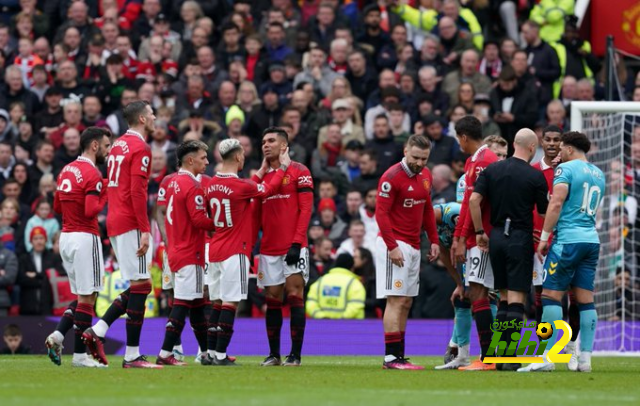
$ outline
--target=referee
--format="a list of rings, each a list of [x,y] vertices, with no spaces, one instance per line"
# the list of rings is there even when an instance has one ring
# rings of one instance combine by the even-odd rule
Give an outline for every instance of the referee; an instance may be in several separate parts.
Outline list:
[[[544,175],[529,164],[536,153],[538,142],[536,134],[532,130],[524,128],[517,132],[514,141],[514,154],[511,158],[490,165],[479,176],[469,202],[471,215],[476,232],[477,246],[484,251],[488,251],[494,274],[494,288],[500,291],[500,301],[497,317],[499,322],[514,320],[516,327],[524,318],[524,302],[531,287],[533,264],[533,212],[535,206],[541,215],[545,214],[548,204],[547,196],[548,188]],[[491,210],[490,221],[492,228],[489,238],[482,228],[481,201],[488,198]],[[515,371],[521,364],[496,364],[497,369]],[[509,328],[505,333],[508,348],[512,333],[519,332],[520,328]]]

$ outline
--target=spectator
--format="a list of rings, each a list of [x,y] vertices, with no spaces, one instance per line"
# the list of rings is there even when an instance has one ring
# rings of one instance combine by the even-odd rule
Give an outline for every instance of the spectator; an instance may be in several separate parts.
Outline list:
[[[559,97],[566,109],[569,109],[571,102],[578,99],[577,92],[577,83],[576,79],[572,76],[565,76],[561,81],[561,88]]]
[[[366,290],[365,309],[365,318],[381,318],[384,310],[385,300],[381,299],[377,299],[376,289],[375,268],[371,251],[365,248],[358,248],[354,254],[354,272],[362,278],[362,283]]]
[[[377,188],[381,172],[378,171],[377,160],[377,155],[375,151],[371,150],[365,150],[360,156],[359,164],[360,166],[360,175],[351,182],[354,188],[364,194],[369,190],[373,188]]]
[[[252,114],[247,125],[247,134],[253,139],[258,139],[263,129],[277,124],[281,114],[281,107],[278,101],[278,94],[273,87],[270,86],[263,89],[262,98],[262,103],[259,110]]]
[[[334,246],[339,246],[342,241],[346,238],[347,226],[337,215],[337,211],[336,204],[332,198],[323,198],[318,204],[319,219],[324,230],[325,236],[331,240]]]
[[[367,100],[369,95],[373,92],[376,87],[376,78],[373,69],[366,63],[366,59],[362,50],[354,50],[349,55],[347,60],[348,66],[348,70],[345,76],[349,82],[352,90],[353,95],[357,97],[361,100]]]
[[[7,347],[0,350],[0,354],[5,355],[24,355],[31,354],[31,348],[23,344],[22,341],[23,337],[20,329],[17,325],[13,324],[7,324],[4,329],[3,335],[3,339]],[[2,276],[0,276],[0,281],[2,280]]]
[[[73,100],[65,104],[63,108],[63,112],[64,122],[59,129],[51,133],[49,139],[55,148],[59,148],[62,144],[64,135],[67,129],[74,128],[80,133],[86,128],[82,122],[82,105],[80,101]]]
[[[155,129],[151,136],[152,140],[151,139],[150,145],[152,150],[159,150],[165,153],[166,157],[170,157],[174,155],[176,147],[177,147],[175,143],[169,139],[168,134],[168,123],[165,121],[159,119],[155,121]]]
[[[132,32],[137,43],[139,43],[150,35],[154,21],[161,12],[162,8],[160,0],[143,0],[142,7],[142,12],[138,18],[133,23]]]
[[[246,50],[241,45],[241,35],[240,28],[233,22],[229,21],[221,26],[220,31],[222,34],[222,41],[217,51],[217,59],[223,68],[223,69],[228,70],[231,63],[237,60],[242,60],[246,58]]]
[[[297,160],[295,161],[306,163],[309,158],[304,138],[300,137],[301,124],[301,115],[299,111],[290,105],[283,109],[281,121],[281,126],[287,131],[289,142],[289,154],[291,158]]]
[[[338,99],[333,102],[331,115],[334,123],[338,125],[341,136],[342,144],[345,145],[354,140],[363,143],[365,142],[364,130],[363,130],[362,126],[355,124],[349,116],[353,109],[352,104],[346,99]],[[326,140],[327,138],[328,125],[321,128],[318,134],[318,139],[317,144],[319,148]]]
[[[75,128],[70,127],[65,130],[63,136],[62,145],[55,153],[53,163],[54,173],[58,174],[62,171],[63,167],[72,162],[80,155],[80,132]],[[53,235],[50,232],[49,235]]]
[[[381,89],[380,97],[381,101],[379,105],[368,109],[365,118],[364,130],[366,139],[370,140],[374,138],[374,123],[378,116],[382,114],[389,118],[389,106],[400,103],[400,91],[394,86],[389,86]],[[403,129],[408,132],[412,128],[410,127],[411,121],[409,115],[405,112],[403,122]]]
[[[463,106],[468,112],[473,110],[475,95],[475,89],[471,83],[461,83],[458,89],[458,104]]]
[[[388,109],[389,113],[388,116],[388,120],[389,128],[395,142],[401,151],[406,143],[406,142],[411,134],[405,129],[404,124],[405,114],[408,114],[402,104],[397,103],[395,104],[391,104]]]
[[[380,114],[375,118],[373,139],[369,140],[366,145],[366,148],[375,151],[376,155],[377,155],[378,169],[383,172],[402,159],[402,153],[403,147],[395,142],[393,135],[390,130],[389,119],[386,114]]]
[[[553,89],[554,83],[560,78],[560,67],[557,53],[553,47],[541,39],[540,34],[540,27],[536,22],[529,20],[523,24],[522,29],[523,37],[527,45],[525,49],[529,57],[528,59],[529,71],[536,77],[538,85],[538,99],[540,106],[545,106],[554,98]]]
[[[432,172],[432,194],[431,199],[433,204],[442,204],[456,201],[456,185],[452,181],[452,173],[450,165],[440,164],[433,167]]]
[[[238,91],[238,95],[235,104],[239,106],[245,114],[247,116],[252,113],[261,102],[258,96],[256,85],[248,79],[242,82],[239,87]]]
[[[285,44],[285,30],[283,25],[277,22],[269,23],[267,30],[267,42],[265,46],[266,51],[271,61],[278,61],[282,62],[287,56],[294,51]]]
[[[122,109],[128,104],[133,101],[137,100],[137,90],[130,88],[125,88],[122,93],[120,101],[121,108],[117,109],[111,114],[107,117],[106,122],[110,129],[112,133],[118,136],[124,133],[128,127],[128,125],[124,119]]]
[[[17,283],[20,287],[20,315],[50,315],[52,312],[52,306],[51,287],[49,282],[47,273],[49,269],[54,268],[60,269],[60,264],[52,250],[46,246],[48,242],[48,234],[44,227],[37,226],[32,229],[29,234],[29,245],[34,247],[26,253],[21,254],[19,258],[19,271],[17,279]]]
[[[90,89],[85,86],[78,81],[78,71],[75,64],[71,61],[63,61],[60,65],[57,72],[57,78],[63,95],[63,99],[68,99],[79,102],[87,95],[91,93]],[[66,105],[66,101],[62,103]]]
[[[86,127],[94,126],[101,127],[107,127],[106,121],[103,115],[101,114],[102,110],[102,105],[98,96],[94,95],[90,95],[85,97],[83,101],[83,110],[84,114],[81,123]]]
[[[5,181],[2,190],[3,197],[16,199],[20,205],[20,216],[23,221],[26,222],[31,214],[31,210],[30,205],[35,197],[37,192],[32,190],[30,181],[28,177],[28,168],[26,164],[19,161],[13,168],[11,177]]]
[[[357,37],[357,41],[362,47],[366,49],[372,59],[378,61],[380,51],[387,46],[392,46],[392,41],[388,34],[381,29],[381,11],[379,6],[375,4],[370,4],[362,10],[362,16],[364,24],[364,31]]]
[[[306,312],[309,317],[317,319],[363,319],[365,315],[365,307],[366,291],[359,278],[353,271],[354,261],[352,256],[345,253],[338,256],[333,268],[326,274],[310,285],[308,297],[306,304]]]
[[[561,76],[571,75],[578,80],[585,78],[593,80],[595,72],[599,71],[600,63],[597,58],[591,51],[591,46],[589,42],[581,39],[579,33],[577,26],[577,17],[570,15],[567,19],[564,32],[561,38],[555,45],[555,49],[558,55],[561,71]]]
[[[443,57],[443,62],[452,70],[460,64],[461,64],[461,56],[465,51],[475,49],[470,35],[466,32],[460,30],[456,25],[455,20],[447,16],[443,16],[438,23],[438,28],[441,44],[441,53]]]
[[[289,102],[293,89],[291,82],[286,79],[286,70],[284,64],[276,62],[269,65],[269,79],[261,86],[261,90],[267,87],[271,87],[278,93],[279,103],[284,106]]]
[[[509,156],[513,155],[513,138],[519,129],[527,127],[532,127],[536,122],[538,114],[538,106],[537,101],[534,95],[530,90],[519,85],[515,72],[510,66],[506,66],[501,73],[498,82],[498,86],[490,92],[491,108],[491,114],[494,120],[500,127],[502,136],[506,139],[509,144]]]
[[[67,31],[68,28],[73,27],[78,30],[78,35],[85,40],[83,40],[82,47],[84,48],[87,44],[88,39],[93,37],[95,34],[99,34],[98,28],[93,25],[90,17],[89,16],[89,8],[84,1],[75,1],[69,6],[68,13],[68,20],[58,28],[54,42],[60,42]]]
[[[493,81],[497,80],[499,74],[502,69],[503,62],[500,58],[499,51],[499,44],[494,41],[485,41],[483,51],[483,56],[478,67],[478,71],[484,74],[488,77]]]
[[[569,124],[566,117],[566,112],[565,107],[561,101],[556,99],[551,101],[547,104],[546,111],[547,125],[554,125],[558,127],[562,130],[569,130]]]
[[[487,76],[477,71],[477,67],[479,62],[478,54],[475,50],[470,49],[463,51],[460,60],[460,68],[447,74],[443,81],[442,88],[448,95],[452,104],[458,104],[457,94],[460,84],[464,82],[468,82],[472,84],[477,93],[488,93],[491,89],[491,81]]]
[[[307,65],[301,73],[296,76],[293,85],[295,87],[302,82],[312,83],[314,91],[324,97],[330,93],[332,84],[337,75],[327,64],[326,55],[325,51],[319,47],[311,49]]]
[[[9,179],[13,170],[14,165],[16,164],[16,160],[13,154],[13,148],[11,143],[7,141],[2,141],[0,144],[0,190],[2,187],[8,178]]]
[[[591,81],[587,78],[583,78],[578,81],[576,85],[576,89],[577,99],[575,100],[582,101],[595,101],[595,92],[594,87]]]
[[[313,153],[311,159],[311,171],[314,177],[319,178],[335,178],[341,174],[339,167],[344,158],[342,154],[343,146],[339,123],[333,123],[322,128],[325,129],[325,140]]]
[[[187,83],[187,88],[185,94],[178,98],[176,106],[175,114],[178,121],[185,119],[191,110],[198,110],[204,113],[206,111],[211,107],[211,96],[205,89],[205,82],[202,76],[196,75],[188,76]],[[219,113],[218,117],[223,123],[224,112],[215,111]],[[206,115],[210,118],[213,114],[207,111]]]
[[[332,267],[333,261],[332,254],[334,246],[332,242],[328,237],[324,236],[324,230],[319,219],[312,219],[310,224],[310,235],[315,233],[311,231],[314,228],[319,230],[320,236],[312,240],[313,242],[313,256],[310,261],[309,280],[309,286],[328,271]]]
[[[16,65],[11,65],[5,69],[5,79],[6,87],[0,94],[0,107],[7,108],[14,103],[19,102],[23,103],[25,112],[28,115],[32,115],[39,109],[39,100],[36,94],[27,89],[24,84],[20,67]]]
[[[490,100],[488,95],[477,95],[474,99],[473,114],[482,124],[482,133],[483,137],[494,135],[501,135],[501,131],[500,128],[493,120],[489,115],[491,105]]]
[[[346,144],[344,152],[344,161],[340,164],[340,168],[342,172],[346,177],[349,182],[353,182],[353,180],[360,176],[361,172],[359,163],[361,154],[364,148],[364,146],[361,142],[356,140],[352,140]]]
[[[518,84],[523,87],[525,87],[533,91],[536,98],[538,98],[539,88],[538,82],[534,75],[530,71],[528,63],[528,56],[526,52],[522,50],[516,50],[513,55],[511,60],[510,65],[514,70],[518,80]]]
[[[565,30],[565,16],[569,16],[574,14],[574,0],[542,0],[532,8],[529,18],[537,23],[541,28],[540,36],[546,43],[554,43],[560,40],[562,34]]]
[[[183,2],[180,8],[180,16],[181,18],[176,25],[175,29],[181,36],[182,40],[189,40],[196,25],[196,21],[205,15],[200,5],[197,1],[188,0]]]
[[[29,167],[28,176],[31,183],[32,190],[38,190],[40,180],[44,174],[53,174],[54,145],[49,141],[44,140],[38,143],[35,150],[36,161],[33,165]]]
[[[39,65],[34,65],[32,72],[32,83],[29,89],[38,97],[39,103],[40,107],[44,101],[44,97],[46,92],[50,87],[49,82],[49,75],[44,65],[43,64]]]
[[[245,47],[247,52],[245,66],[247,73],[247,79],[255,84],[258,88],[266,78],[268,66],[268,57],[266,49],[262,46],[264,41],[257,35],[250,35],[245,38]]]
[[[440,118],[433,114],[422,117],[422,122],[424,134],[426,136],[430,139],[432,145],[428,163],[429,168],[442,164],[450,165],[460,148],[455,138],[455,137],[444,135],[442,122]]]
[[[348,238],[341,243],[336,252],[336,255],[338,255],[346,253],[353,256],[356,250],[362,247],[369,249],[372,249],[372,247],[365,246],[365,226],[362,220],[356,219],[350,222],[349,225],[347,234],[349,238]]]
[[[363,203],[362,195],[359,191],[355,190],[349,190],[346,194],[346,206],[344,211],[340,215],[341,218],[345,223],[350,224],[354,220],[360,220],[360,207]]]
[[[330,3],[320,3],[316,16],[312,17],[309,22],[310,39],[317,44],[330,44],[333,40],[335,36],[335,11],[333,7]]]

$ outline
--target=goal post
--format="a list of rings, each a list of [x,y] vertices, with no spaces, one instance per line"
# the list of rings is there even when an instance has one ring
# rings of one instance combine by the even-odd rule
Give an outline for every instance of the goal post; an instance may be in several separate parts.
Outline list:
[[[571,130],[585,133],[593,144],[587,158],[606,174],[606,189],[598,215],[597,224],[601,245],[600,258],[596,274],[595,289],[595,302],[598,313],[598,323],[593,351],[605,355],[640,355],[640,272],[638,268],[640,252],[640,221],[639,214],[640,186],[634,179],[640,176],[633,170],[632,143],[640,144],[640,102],[571,102]]]

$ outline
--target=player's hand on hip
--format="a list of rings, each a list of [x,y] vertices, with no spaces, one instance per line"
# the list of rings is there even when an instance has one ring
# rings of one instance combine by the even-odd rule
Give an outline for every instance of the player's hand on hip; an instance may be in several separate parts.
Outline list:
[[[546,255],[547,255],[548,251],[548,241],[540,241],[536,254],[540,262],[543,262]]]
[[[299,262],[300,258],[301,244],[297,243],[293,243],[290,248],[287,254],[286,253],[285,261],[287,265],[291,266],[295,265]]]
[[[489,239],[485,232],[481,235],[477,235],[476,238],[476,243],[479,249],[483,252],[488,252],[489,248]]]
[[[291,159],[289,155],[289,148],[288,146],[285,150],[280,152],[279,158],[280,164],[285,166],[288,167],[291,163]]]
[[[392,251],[389,252],[389,257],[392,263],[395,265],[399,267],[403,267],[404,265],[404,259],[403,254],[399,247],[395,247]]]
[[[466,244],[464,240],[460,239],[456,247],[455,252],[455,258],[454,267],[458,264],[464,264],[466,261]]]
[[[450,298],[450,300],[453,306],[455,306],[455,299],[457,298],[462,301],[463,301],[465,297],[464,292],[464,287],[461,285],[457,285],[452,294]]]
[[[150,234],[149,232],[145,232],[141,234],[140,241],[140,245],[136,253],[138,257],[140,257],[146,254],[149,248]]]
[[[430,250],[429,261],[432,262],[438,259],[440,255],[440,248],[439,244],[431,244]]]

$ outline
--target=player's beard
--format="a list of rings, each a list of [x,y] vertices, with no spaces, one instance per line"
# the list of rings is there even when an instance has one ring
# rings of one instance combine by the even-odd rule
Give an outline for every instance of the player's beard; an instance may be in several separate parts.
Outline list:
[[[419,174],[424,168],[424,166],[422,166],[412,163],[407,163],[407,165],[411,171],[415,174]]]

